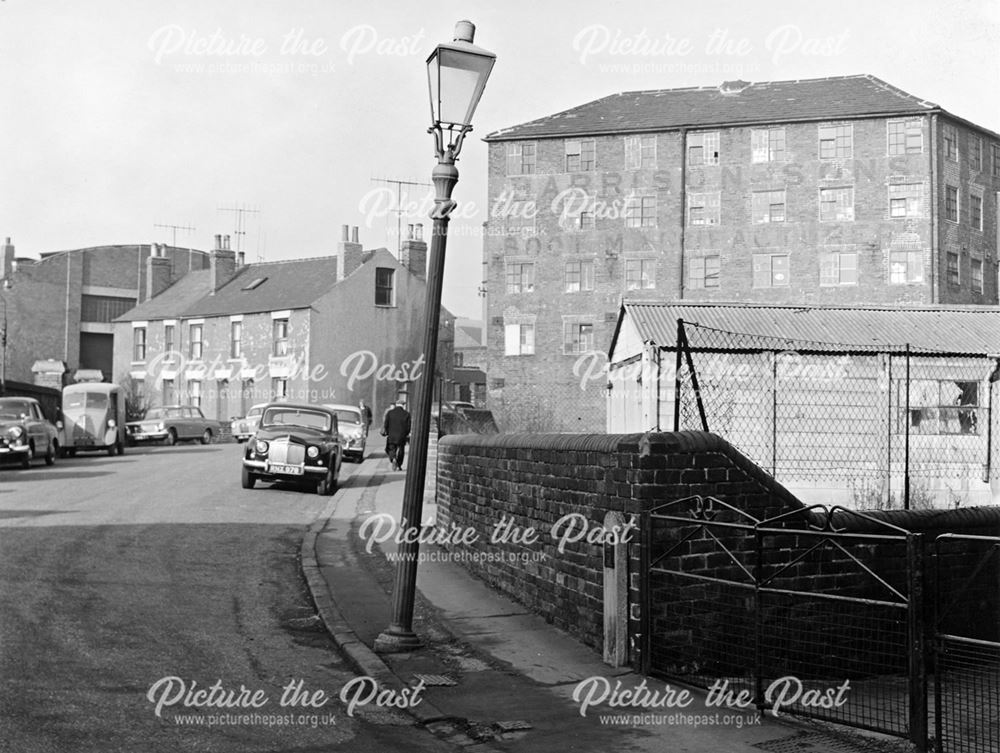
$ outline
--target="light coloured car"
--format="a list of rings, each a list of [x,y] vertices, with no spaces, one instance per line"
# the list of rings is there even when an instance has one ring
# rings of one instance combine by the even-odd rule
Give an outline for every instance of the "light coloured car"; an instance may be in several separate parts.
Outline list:
[[[32,398],[22,397],[0,397],[0,462],[16,462],[27,469],[34,458],[43,457],[46,465],[53,465],[59,451],[58,430],[44,415],[38,401]]]
[[[362,462],[365,455],[368,428],[365,424],[361,409],[357,406],[346,404],[326,404],[326,406],[337,413],[340,437],[345,460],[353,460],[357,462]]]
[[[128,422],[126,426],[127,441],[131,444],[156,441],[172,445],[182,440],[198,440],[203,444],[209,444],[219,435],[221,427],[218,421],[206,418],[197,406],[167,406],[150,408],[141,421]]]
[[[233,418],[231,422],[231,433],[237,442],[243,442],[248,440],[253,437],[257,430],[263,410],[267,403],[261,403],[252,406],[243,417]]]

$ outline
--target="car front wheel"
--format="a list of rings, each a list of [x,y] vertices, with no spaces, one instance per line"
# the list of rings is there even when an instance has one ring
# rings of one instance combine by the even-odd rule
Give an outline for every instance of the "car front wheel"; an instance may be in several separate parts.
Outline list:
[[[176,430],[174,428],[170,428],[167,435],[166,440],[166,444],[170,446],[176,445],[178,438]]]
[[[256,476],[250,472],[246,466],[242,467],[241,482],[242,488],[247,489],[253,489],[256,482]]]
[[[317,486],[317,494],[324,496],[332,495],[336,489],[337,485],[337,475],[331,467]]]
[[[212,439],[212,433],[210,429],[205,429],[201,436],[200,441],[202,445],[206,445],[211,443]]]

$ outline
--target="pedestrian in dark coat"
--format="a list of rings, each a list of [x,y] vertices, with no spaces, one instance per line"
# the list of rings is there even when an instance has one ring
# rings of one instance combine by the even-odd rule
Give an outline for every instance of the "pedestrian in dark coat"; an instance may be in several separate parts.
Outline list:
[[[366,405],[365,401],[362,398],[359,402],[359,409],[361,413],[361,421],[366,435],[369,433],[372,421],[372,412],[370,407]]]
[[[386,437],[386,453],[391,462],[392,470],[401,470],[405,453],[405,445],[409,438],[411,427],[411,421],[410,414],[397,402],[384,413],[381,434]]]

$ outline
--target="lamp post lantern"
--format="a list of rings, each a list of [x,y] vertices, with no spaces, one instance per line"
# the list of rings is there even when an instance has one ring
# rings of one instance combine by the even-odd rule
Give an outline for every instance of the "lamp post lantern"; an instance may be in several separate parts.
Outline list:
[[[433,223],[425,302],[425,324],[423,344],[424,366],[418,379],[412,408],[413,426],[410,460],[407,466],[401,519],[399,524],[403,530],[411,532],[400,545],[392,599],[392,615],[390,625],[375,641],[375,651],[388,652],[413,650],[422,644],[412,629],[419,545],[417,533],[421,530],[423,498],[429,440],[448,223],[456,203],[450,198],[459,175],[455,165],[465,137],[472,129],[471,121],[496,59],[495,55],[473,44],[475,28],[470,21],[461,21],[456,25],[454,41],[437,45],[427,60],[427,66],[432,122],[429,132],[434,136],[437,163],[431,174],[435,189],[435,205],[430,215]]]

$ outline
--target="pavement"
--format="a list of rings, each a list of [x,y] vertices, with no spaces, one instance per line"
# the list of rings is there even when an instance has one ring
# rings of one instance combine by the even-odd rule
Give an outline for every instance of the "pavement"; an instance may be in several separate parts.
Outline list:
[[[688,689],[694,700],[686,709],[594,703],[584,714],[573,693],[581,683],[595,692],[611,689],[633,690],[645,681],[648,690],[663,692],[668,684],[605,664],[599,654],[472,576],[443,549],[421,545],[413,628],[425,646],[410,653],[376,654],[372,648],[377,636],[390,624],[394,546],[391,541],[368,548],[358,529],[369,516],[383,512],[400,519],[405,473],[390,471],[388,460],[380,454],[365,460],[348,479],[342,472],[340,488],[304,538],[301,563],[320,616],[358,674],[372,677],[380,688],[402,689],[424,683],[419,702],[406,710],[422,725],[445,741],[467,751],[649,751],[677,753],[749,753],[793,751],[838,751],[907,750],[907,743],[889,738],[832,731],[829,727],[755,711],[706,707],[703,691],[671,683],[672,690]],[[433,497],[425,497],[424,525],[434,520]]]

